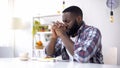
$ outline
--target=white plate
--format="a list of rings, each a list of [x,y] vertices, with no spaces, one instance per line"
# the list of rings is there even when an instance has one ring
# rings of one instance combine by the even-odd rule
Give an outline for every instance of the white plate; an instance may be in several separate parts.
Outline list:
[[[21,58],[20,56],[20,60],[24,61],[28,61],[30,59],[28,58]]]

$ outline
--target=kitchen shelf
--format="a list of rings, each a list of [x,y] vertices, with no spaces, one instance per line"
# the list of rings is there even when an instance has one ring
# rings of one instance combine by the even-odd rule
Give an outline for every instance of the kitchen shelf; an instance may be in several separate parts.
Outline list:
[[[43,30],[45,31],[41,31],[37,30],[37,32],[35,32],[33,36],[32,49],[32,57],[35,57],[35,53],[37,49],[35,48],[36,44],[36,42],[41,41],[42,41],[44,47],[48,45],[46,44],[48,44],[51,37],[51,35],[52,33],[50,28],[49,28],[51,25],[52,23],[53,25],[53,21],[61,21],[62,20],[62,16],[59,14],[55,14],[57,15],[53,15],[39,16],[33,17],[33,27],[39,27],[41,25],[45,26],[43,25],[48,26],[48,27],[48,29]],[[36,25],[35,23],[34,25],[35,21],[39,22],[41,24]],[[49,30],[51,31],[48,31]],[[44,48],[43,47],[43,49],[44,49]]]
[[[35,34],[51,34],[53,32],[38,32]]]

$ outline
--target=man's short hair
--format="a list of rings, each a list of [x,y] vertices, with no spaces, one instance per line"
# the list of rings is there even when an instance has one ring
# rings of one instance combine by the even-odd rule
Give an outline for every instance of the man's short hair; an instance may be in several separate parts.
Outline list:
[[[71,6],[63,10],[63,13],[68,12],[70,12],[76,15],[81,15],[79,16],[83,17],[83,13],[81,9],[82,8],[80,8],[77,6]]]

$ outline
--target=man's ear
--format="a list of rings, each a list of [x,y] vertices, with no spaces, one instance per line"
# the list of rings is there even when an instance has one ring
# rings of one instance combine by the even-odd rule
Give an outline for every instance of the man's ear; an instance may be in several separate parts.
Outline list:
[[[78,16],[76,20],[78,21],[76,22],[78,22],[82,21],[82,17],[80,16]]]

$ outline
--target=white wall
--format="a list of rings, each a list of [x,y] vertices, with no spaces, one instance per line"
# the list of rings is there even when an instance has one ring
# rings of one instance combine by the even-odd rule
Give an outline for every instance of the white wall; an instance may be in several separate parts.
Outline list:
[[[0,58],[12,58],[13,56],[13,48],[9,46],[3,46],[1,47],[0,48]]]
[[[120,38],[120,27],[119,29],[120,23],[120,12],[119,14],[120,10],[120,4],[118,8],[114,10],[114,23],[111,23],[109,20],[110,13],[110,9],[108,7],[107,9],[106,2],[108,0],[65,0],[66,2],[65,8],[66,7],[71,5],[75,5],[80,6],[83,11],[84,15],[84,20],[86,23],[87,24],[92,25],[100,29],[100,30],[102,34],[102,40],[103,48],[112,47],[117,47],[118,49],[117,48],[118,52],[120,49],[120,40],[119,42]],[[34,12],[33,14],[25,12],[24,12],[22,16],[20,13],[20,11],[17,16],[20,16],[21,18],[25,18],[26,17],[29,21],[29,23],[32,23],[32,18],[28,18],[34,16],[34,14],[40,14],[38,13],[42,14],[41,13],[44,15],[47,14],[51,14],[56,13],[57,10],[62,9],[60,6],[61,3],[58,2],[62,2],[58,0],[57,2],[56,0],[54,1],[45,2],[41,0],[39,3],[40,3],[40,4],[37,4],[36,10],[35,7],[33,7],[32,8],[33,4],[30,8],[30,4],[28,4],[29,9],[27,10],[33,10],[31,11],[29,12],[33,12],[32,11]],[[18,41],[16,46],[20,48],[17,48],[19,53],[22,49],[22,51],[26,51],[27,50],[28,52],[30,48],[30,51],[32,47],[31,36],[30,34],[25,34],[27,35],[24,35],[20,37],[17,38],[20,39],[16,41],[23,40],[19,42]],[[118,53],[118,64],[120,64],[120,60],[119,55],[120,57],[120,52],[119,52]],[[25,16],[26,13],[27,13],[27,15],[31,14],[31,16]],[[54,6],[58,5],[59,7],[59,9]],[[35,3],[36,3],[38,2],[35,0]],[[29,39],[29,40],[26,39],[30,38]],[[24,6],[23,8],[25,9]],[[49,12],[46,11],[51,11]],[[24,45],[24,50],[23,48]],[[34,3],[34,1],[32,2]],[[42,5],[41,3],[43,3]],[[36,5],[34,4],[34,6]],[[40,5],[40,9],[39,7]],[[21,8],[20,10],[22,10]],[[34,9],[35,11],[33,11]],[[51,8],[52,7],[54,8]]]

